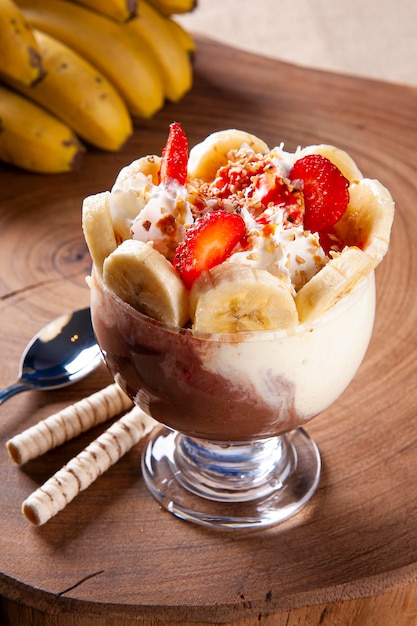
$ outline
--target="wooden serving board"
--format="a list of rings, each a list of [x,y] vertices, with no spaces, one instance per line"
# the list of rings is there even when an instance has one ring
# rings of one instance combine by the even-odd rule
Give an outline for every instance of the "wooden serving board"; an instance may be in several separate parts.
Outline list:
[[[104,386],[111,380],[104,366],[73,387],[53,392],[28,392],[16,396],[0,407],[1,438],[0,455],[0,588],[4,623],[111,625],[188,623],[271,624],[405,624],[417,611],[417,503],[415,493],[417,470],[416,376],[417,372],[417,210],[417,89],[309,70],[247,54],[207,40],[200,40],[195,63],[195,86],[180,104],[169,104],[151,121],[141,124],[123,151],[115,155],[89,151],[80,170],[67,175],[37,176],[0,165],[0,335],[1,357],[0,382],[2,388],[15,380],[22,351],[33,334],[58,314],[88,305],[89,295],[84,279],[91,265],[81,231],[80,209],[83,196],[110,188],[120,168],[140,155],[161,152],[171,120],[181,121],[192,145],[217,129],[236,127],[253,132],[273,146],[283,141],[288,150],[312,143],[331,143],[349,151],[367,177],[378,178],[390,189],[398,205],[390,251],[377,272],[378,307],[375,328],[369,351],[354,381],[338,402],[307,426],[322,452],[323,472],[319,488],[311,502],[295,518],[266,531],[223,533],[185,523],[164,512],[145,490],[140,471],[140,444],[46,525],[35,529],[21,514],[21,503],[28,495],[102,431],[101,427],[18,469],[7,456],[4,441],[40,419]]]

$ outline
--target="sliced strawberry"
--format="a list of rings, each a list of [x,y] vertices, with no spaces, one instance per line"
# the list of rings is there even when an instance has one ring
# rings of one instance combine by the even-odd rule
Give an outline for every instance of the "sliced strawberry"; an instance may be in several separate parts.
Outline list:
[[[179,273],[185,285],[189,289],[201,273],[223,262],[231,253],[233,249],[244,237],[246,233],[245,223],[241,216],[221,210],[213,210],[198,218],[193,225],[188,229],[184,238],[177,247],[173,263],[175,268]]]
[[[289,179],[293,182],[298,180],[302,181],[305,206],[304,223],[304,228],[313,232],[319,232],[336,223],[343,216],[349,201],[349,182],[337,167],[327,158],[317,154],[311,154],[297,160],[289,173]]]
[[[174,122],[170,125],[169,134],[165,147],[162,152],[162,158],[160,174],[161,183],[167,184],[171,179],[176,180],[179,184],[184,185],[187,177],[188,153],[188,141],[186,135],[179,122]]]

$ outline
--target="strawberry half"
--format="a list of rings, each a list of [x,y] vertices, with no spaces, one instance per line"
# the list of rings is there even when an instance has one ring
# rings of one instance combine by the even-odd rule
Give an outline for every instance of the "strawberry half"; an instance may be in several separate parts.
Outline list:
[[[187,230],[184,238],[177,247],[173,262],[174,267],[180,275],[186,287],[190,289],[195,280],[205,271],[223,262],[231,253],[234,248],[246,235],[246,224],[240,215],[229,213],[223,210],[213,210],[198,218],[192,226]]]
[[[313,232],[319,232],[334,224],[343,216],[349,201],[349,182],[337,167],[327,158],[317,154],[311,154],[297,160],[289,173],[289,179],[293,182],[298,180],[302,181],[305,207],[304,222],[304,228]]]
[[[162,183],[167,184],[171,180],[176,180],[180,185],[184,185],[187,177],[188,155],[188,141],[186,135],[179,122],[173,122],[169,128],[169,133],[166,145],[162,152],[162,157],[160,173],[160,179]]]

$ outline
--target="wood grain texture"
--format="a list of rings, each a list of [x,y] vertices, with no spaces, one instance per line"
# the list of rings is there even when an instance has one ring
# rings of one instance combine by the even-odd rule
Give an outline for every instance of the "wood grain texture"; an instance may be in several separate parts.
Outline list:
[[[21,353],[30,337],[57,314],[89,304],[85,277],[91,265],[81,231],[81,203],[83,196],[110,188],[120,168],[140,155],[161,152],[171,120],[181,121],[192,145],[214,130],[236,126],[259,135],[272,146],[284,141],[288,150],[312,143],[331,143],[350,152],[366,176],[379,178],[391,191],[398,205],[390,251],[377,272],[378,307],[374,334],[365,360],[350,387],[335,404],[307,426],[322,452],[323,472],[319,488],[311,502],[294,518],[274,528],[254,533],[220,533],[181,522],[160,509],[143,485],[140,470],[140,443],[44,527],[34,528],[20,514],[22,500],[102,431],[98,428],[18,469],[7,456],[3,442],[28,426],[111,382],[104,367],[69,389],[51,392],[25,392],[1,406],[0,482],[0,588],[4,623],[93,626],[172,624],[294,625],[381,624],[404,626],[415,623],[417,607],[417,506],[414,487],[417,470],[416,388],[417,358],[416,168],[417,122],[417,93],[416,89],[308,70],[244,53],[207,40],[200,40],[196,59],[194,88],[181,103],[168,105],[155,118],[138,126],[134,136],[119,155],[88,152],[80,171],[67,175],[36,176],[1,166],[0,249],[0,386],[5,386],[15,380]]]

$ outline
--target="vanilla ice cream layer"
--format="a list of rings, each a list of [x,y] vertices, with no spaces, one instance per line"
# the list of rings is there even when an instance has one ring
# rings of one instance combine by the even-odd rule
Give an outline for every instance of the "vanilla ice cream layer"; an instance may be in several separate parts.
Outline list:
[[[239,385],[239,381],[250,381],[255,396],[261,397],[266,405],[277,408],[277,420],[282,410],[283,398],[279,391],[279,380],[294,389],[292,410],[302,423],[329,407],[348,386],[362,362],[371,337],[375,312],[375,280],[373,273],[365,279],[350,293],[341,300],[326,314],[313,323],[301,325],[290,331],[268,331],[240,337],[238,342],[222,341],[220,335],[218,344],[209,351],[204,352],[204,369],[230,381],[231,386]]]

